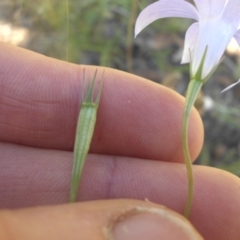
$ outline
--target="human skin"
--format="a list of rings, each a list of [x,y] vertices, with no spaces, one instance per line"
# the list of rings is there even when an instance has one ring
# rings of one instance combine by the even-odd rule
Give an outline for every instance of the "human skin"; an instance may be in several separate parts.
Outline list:
[[[86,69],[86,80],[92,76],[97,67],[93,66],[80,66],[49,58],[8,44],[0,43],[0,191],[0,239],[6,240],[13,239],[23,240],[48,239],[89,239],[93,240],[108,239],[103,230],[128,211],[142,207],[149,209],[162,209],[162,205],[172,210],[166,210],[171,216],[175,216],[183,222],[188,222],[177,213],[183,214],[187,194],[187,178],[181,146],[181,125],[185,98],[167,88],[142,78],[112,69],[105,69],[103,90],[99,107],[96,127],[79,192],[79,203],[67,204],[69,191],[75,134],[81,99],[81,89],[83,85],[83,69]],[[194,166],[195,188],[193,204],[190,216],[190,222],[205,239],[230,240],[240,239],[239,223],[240,219],[240,181],[238,177],[224,171],[204,166]],[[189,145],[192,159],[196,158],[201,149],[203,141],[203,128],[200,116],[194,108],[191,115],[189,130]],[[162,235],[170,240],[169,231]],[[170,225],[174,229],[181,235],[180,230]],[[99,68],[99,77],[103,69]]]

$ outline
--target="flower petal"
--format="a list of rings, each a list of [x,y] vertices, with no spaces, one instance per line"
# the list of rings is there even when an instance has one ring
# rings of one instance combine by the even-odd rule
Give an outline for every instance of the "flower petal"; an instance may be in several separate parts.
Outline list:
[[[202,78],[204,79],[213,69],[219,62],[227,46],[231,39],[236,33],[236,29],[230,27],[226,21],[222,20],[220,21],[207,22],[204,24],[199,24],[199,35],[194,51],[193,55],[192,70],[192,74],[196,73],[198,69],[204,53],[207,46],[207,52],[203,67]]]
[[[197,20],[199,19],[198,13],[195,7],[191,4],[183,0],[161,0],[151,4],[142,11],[138,17],[136,22],[135,29],[135,36],[139,34],[144,28],[156,20],[162,18],[172,17],[189,18]]]
[[[228,0],[194,0],[195,3],[200,15],[201,20],[204,21],[208,21],[211,17],[211,19],[216,18],[220,18],[221,16],[221,14],[224,10],[225,5]]]
[[[223,93],[227,91],[235,86],[240,83],[240,78],[238,81],[232,84],[226,88],[221,91],[221,93]]]
[[[204,20],[205,18],[205,21],[208,17],[210,12],[210,0],[194,0],[194,2],[198,11],[199,11],[200,18]]]
[[[240,48],[240,30],[238,30],[234,36],[234,37],[237,42]]]
[[[238,0],[228,0],[226,5],[225,8],[224,12],[222,16],[223,20],[224,18],[226,22],[227,21],[230,26],[235,28],[238,27],[238,26],[240,22],[240,1]]]
[[[210,16],[215,17],[220,17],[222,13],[224,10],[225,6],[227,2],[227,0],[211,0],[210,3],[210,12],[209,10]]]
[[[199,24],[197,23],[193,23],[188,29],[186,33],[185,38],[183,54],[181,64],[189,63],[191,59],[190,54],[191,52],[191,56],[193,51],[193,50],[198,37],[199,28]]]

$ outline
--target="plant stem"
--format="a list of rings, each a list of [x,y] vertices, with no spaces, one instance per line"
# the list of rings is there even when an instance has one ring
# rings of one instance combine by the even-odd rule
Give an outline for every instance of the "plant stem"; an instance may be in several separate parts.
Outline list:
[[[66,7],[66,61],[69,61],[69,0],[65,0],[66,2],[65,1]]]
[[[186,164],[188,179],[188,191],[187,202],[185,208],[184,215],[187,219],[189,216],[192,204],[194,188],[194,181],[193,176],[192,163],[191,158],[189,153],[188,138],[188,127],[189,119],[192,107],[201,88],[203,84],[202,80],[192,79],[191,80],[188,87],[184,112],[183,118],[182,133],[183,150],[185,163]]]
[[[127,39],[127,43],[126,45],[127,49],[126,53],[127,71],[131,73],[133,69],[132,68],[132,53],[133,35],[133,31],[136,17],[137,1],[138,0],[132,0],[131,11],[130,17],[128,23]]]

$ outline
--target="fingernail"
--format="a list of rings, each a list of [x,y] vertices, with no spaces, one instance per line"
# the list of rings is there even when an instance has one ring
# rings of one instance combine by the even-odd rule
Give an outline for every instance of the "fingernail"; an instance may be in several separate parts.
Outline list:
[[[179,239],[190,240],[196,240],[203,239],[197,232],[191,224],[184,218],[176,213],[170,211],[165,208],[161,209],[153,208],[138,207],[130,211],[129,211],[117,219],[112,226],[111,233],[112,231],[112,240],[158,240],[163,239],[174,240]]]

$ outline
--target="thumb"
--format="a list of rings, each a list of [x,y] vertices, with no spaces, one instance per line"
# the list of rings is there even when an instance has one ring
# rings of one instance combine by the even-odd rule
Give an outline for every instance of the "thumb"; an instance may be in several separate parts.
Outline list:
[[[145,202],[134,200],[105,200],[55,206],[41,207],[17,210],[4,210],[0,212],[0,239],[5,240],[40,240],[44,239],[53,240],[110,240],[129,240],[136,239],[140,240],[145,239],[151,240],[168,239],[168,240],[175,239],[181,240],[194,239],[198,240],[203,239],[196,231],[193,227],[185,218],[178,214],[161,206],[149,202]]]

